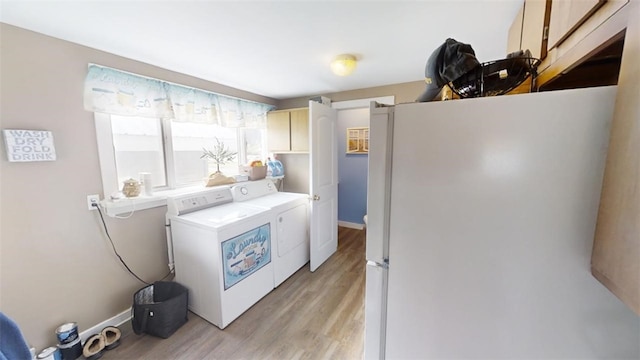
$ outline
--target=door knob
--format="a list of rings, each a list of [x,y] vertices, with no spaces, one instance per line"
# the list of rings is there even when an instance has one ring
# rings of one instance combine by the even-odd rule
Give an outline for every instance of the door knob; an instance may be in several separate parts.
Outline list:
[[[313,198],[311,198],[315,201],[319,201],[320,200],[320,196],[318,195],[313,195]]]

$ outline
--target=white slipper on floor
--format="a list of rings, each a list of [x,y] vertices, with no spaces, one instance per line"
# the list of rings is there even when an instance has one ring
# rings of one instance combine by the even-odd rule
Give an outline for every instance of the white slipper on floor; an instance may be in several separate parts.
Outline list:
[[[115,348],[120,345],[121,332],[120,329],[114,326],[109,326],[102,329],[101,333],[105,340],[105,349],[110,350]]]
[[[101,333],[99,334],[95,334],[89,337],[86,341],[83,346],[83,356],[88,360],[94,360],[99,359],[102,355],[102,353],[105,348],[105,341],[104,337]]]

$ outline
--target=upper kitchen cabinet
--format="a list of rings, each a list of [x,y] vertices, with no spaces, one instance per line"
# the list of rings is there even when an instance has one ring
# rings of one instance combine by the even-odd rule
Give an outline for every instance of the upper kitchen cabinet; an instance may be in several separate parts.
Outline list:
[[[544,59],[547,54],[547,33],[548,29],[551,5],[551,0],[525,0],[518,14],[511,25],[508,36],[507,52],[510,53],[520,50],[529,50],[533,58]]]
[[[607,1],[605,0],[554,0],[551,5],[551,14],[549,26],[549,40],[550,48],[554,47],[568,36],[586,20],[591,15],[601,6]]]
[[[267,114],[267,141],[269,152],[290,151],[291,146],[290,137],[290,113],[287,111],[272,111]]]
[[[629,0],[551,0],[550,4],[544,0],[526,0],[524,6],[521,47],[538,48],[536,44],[540,44],[542,61],[538,67],[538,75],[535,86],[541,90],[552,90],[592,86],[613,85],[617,84],[617,76],[620,62],[622,45],[629,15]],[[543,30],[542,43],[539,37],[539,29],[529,33],[524,30],[527,22],[540,24],[548,21],[548,30]],[[532,21],[527,18],[527,8],[537,14]],[[587,79],[583,74],[591,74]],[[543,12],[541,3],[545,4]],[[543,37],[548,32],[548,38]],[[543,55],[546,47],[546,56]]]
[[[290,111],[290,122],[291,144],[291,151],[296,151],[309,152],[309,111],[307,107],[303,109],[295,110]]]
[[[272,111],[267,114],[267,140],[269,152],[283,153],[290,152],[309,152],[309,112],[308,108],[295,109]]]
[[[640,5],[640,1],[634,0],[629,5],[631,9],[626,32],[613,120],[611,124],[608,150],[591,261],[592,274],[635,312],[640,316],[640,156],[640,73]]]

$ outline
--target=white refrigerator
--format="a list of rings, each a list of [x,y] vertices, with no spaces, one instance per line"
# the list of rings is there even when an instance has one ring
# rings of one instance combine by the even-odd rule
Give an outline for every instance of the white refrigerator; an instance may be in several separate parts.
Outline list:
[[[639,358],[640,319],[590,274],[590,259],[616,87],[596,88],[387,106],[372,103],[370,125],[365,323],[365,359],[478,359]]]

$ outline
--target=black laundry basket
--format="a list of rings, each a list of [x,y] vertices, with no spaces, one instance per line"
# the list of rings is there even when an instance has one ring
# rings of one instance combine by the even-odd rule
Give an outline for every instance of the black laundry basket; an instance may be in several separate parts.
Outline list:
[[[188,289],[179,283],[158,281],[139,290],[133,295],[132,320],[132,326],[135,333],[140,334],[144,333],[162,338],[168,338],[178,329],[188,321],[187,315],[188,297]]]

